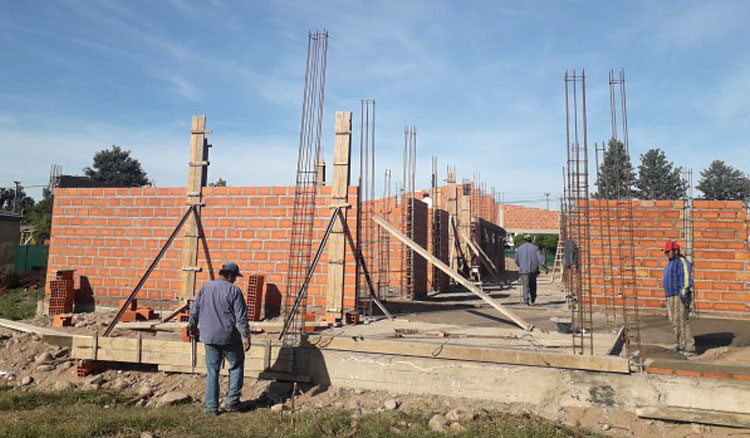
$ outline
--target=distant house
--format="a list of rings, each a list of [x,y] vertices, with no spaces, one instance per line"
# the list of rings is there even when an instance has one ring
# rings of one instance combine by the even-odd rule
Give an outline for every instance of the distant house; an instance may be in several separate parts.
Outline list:
[[[21,221],[23,216],[16,213],[0,211],[0,276],[3,276],[10,272],[14,271],[15,263],[15,252],[20,240],[20,229]]]

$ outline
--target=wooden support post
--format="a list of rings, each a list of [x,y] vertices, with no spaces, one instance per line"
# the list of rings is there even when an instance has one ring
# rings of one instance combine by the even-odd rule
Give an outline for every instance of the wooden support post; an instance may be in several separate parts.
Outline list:
[[[459,274],[446,265],[423,248],[394,228],[380,217],[374,216],[373,220],[399,240],[435,266],[453,278],[456,282],[460,284],[476,295],[503,315],[525,330],[532,330],[533,326],[522,319],[513,312],[495,301],[488,295]]]
[[[191,127],[191,148],[190,153],[187,191],[187,205],[195,205],[199,210],[202,199],[202,188],[206,183],[207,175],[208,157],[205,126],[206,122],[206,116],[193,116]],[[195,215],[190,215],[184,226],[184,237],[182,255],[182,266],[179,298],[184,302],[194,297],[196,280],[198,255],[198,245],[199,241],[198,228]]]
[[[457,217],[457,223],[459,231],[466,236],[472,236],[471,195],[466,195],[466,188],[467,184],[461,184],[461,193],[459,199],[459,213]],[[461,252],[466,259],[465,262],[467,267],[469,267],[471,263],[467,239],[463,239],[460,244]]]
[[[335,118],[334,158],[333,156],[331,189],[332,197],[330,207],[342,207],[341,213],[335,220],[328,244],[328,276],[326,300],[326,316],[334,320],[343,318],[343,313],[345,248],[346,246],[344,225],[341,221],[346,221],[348,201],[348,190],[350,178],[351,137],[352,127],[352,112],[344,112],[338,111]]]
[[[447,212],[449,217],[449,221],[456,217],[458,210],[457,201],[458,197],[455,172],[454,172],[449,169],[446,180],[447,185],[446,190],[447,192],[445,209]],[[458,269],[457,260],[458,255],[456,251],[456,238],[455,231],[449,223],[448,228],[448,235],[449,265],[455,272]]]

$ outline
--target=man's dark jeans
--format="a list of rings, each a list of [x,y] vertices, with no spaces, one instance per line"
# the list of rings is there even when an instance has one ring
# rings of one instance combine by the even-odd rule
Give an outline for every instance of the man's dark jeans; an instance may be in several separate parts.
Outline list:
[[[219,374],[222,361],[225,357],[230,364],[229,373],[229,388],[227,396],[227,408],[235,407],[239,404],[241,392],[244,381],[244,363],[245,353],[241,343],[224,345],[216,344],[204,344],[207,371],[206,384],[206,410],[216,412],[219,407]]]
[[[537,295],[537,280],[538,272],[534,272],[536,273],[520,274],[521,279],[523,288],[523,301],[528,304],[529,303],[534,303],[536,299]]]

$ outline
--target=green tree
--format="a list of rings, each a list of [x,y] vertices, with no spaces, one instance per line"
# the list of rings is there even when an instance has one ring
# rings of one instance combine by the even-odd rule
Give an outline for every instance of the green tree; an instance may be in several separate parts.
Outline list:
[[[119,187],[137,187],[149,185],[149,181],[146,174],[143,170],[139,161],[130,156],[130,151],[123,150],[119,146],[113,145],[111,149],[107,149],[97,152],[93,158],[93,167],[88,167],[83,169],[85,174],[94,180],[108,186]]]
[[[212,183],[209,183],[209,187],[227,187],[227,182],[222,178],[218,178],[216,182]]]
[[[0,188],[0,210],[22,213],[32,207],[35,203],[34,199],[27,195],[23,187],[19,185],[16,193],[16,187]],[[15,204],[15,210],[13,209]]]
[[[685,198],[686,194],[687,185],[680,175],[681,168],[674,167],[673,163],[668,161],[664,152],[658,148],[649,150],[640,156],[641,162],[638,168],[638,175],[635,185],[637,189],[637,195],[642,199],[660,199],[675,200]]]
[[[622,142],[614,139],[610,139],[607,148],[604,153],[603,161],[597,171],[597,190],[595,197],[601,199],[618,199],[628,197],[634,193],[635,176],[635,172],[631,163],[630,158]]]
[[[723,200],[746,200],[750,199],[750,179],[739,170],[727,165],[724,161],[716,160],[710,164],[708,168],[701,172],[701,179],[696,187],[704,194],[704,199]]]
[[[553,252],[556,251],[558,239],[558,235],[554,234],[531,234],[532,241],[538,248]],[[524,242],[524,233],[520,233],[515,235],[513,239],[514,244],[514,248],[520,247]]]
[[[52,213],[54,197],[46,187],[43,191],[43,199],[36,203],[28,212],[25,222],[34,227],[33,236],[37,243],[41,243],[50,238],[51,232]]]

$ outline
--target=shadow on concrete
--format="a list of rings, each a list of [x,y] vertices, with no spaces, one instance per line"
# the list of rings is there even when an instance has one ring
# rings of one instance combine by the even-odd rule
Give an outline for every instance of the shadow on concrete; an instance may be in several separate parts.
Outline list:
[[[241,403],[238,410],[242,412],[260,408],[266,408],[286,402],[295,396],[295,406],[301,406],[307,403],[307,397],[313,396],[326,391],[330,385],[330,379],[324,358],[317,346],[309,343],[305,336],[299,347],[282,347],[277,358],[265,372],[261,373],[261,377],[277,377],[268,386],[255,400],[251,400]],[[295,393],[295,381],[297,381]]]
[[[420,301],[409,302],[407,301],[388,301],[383,303],[388,310],[390,312],[394,315],[400,315],[427,312],[438,312],[469,309],[477,307],[473,304],[441,304],[432,302]],[[379,310],[375,307],[373,307],[373,314],[381,314]]]
[[[474,310],[467,310],[467,313],[487,319],[493,321],[502,323],[507,324],[511,326],[516,327],[515,323],[511,321],[494,315],[490,315]]]
[[[735,337],[735,333],[725,332],[721,332],[717,333],[707,333],[694,336],[696,347],[696,351],[701,354],[710,349],[722,347],[731,346]]]

